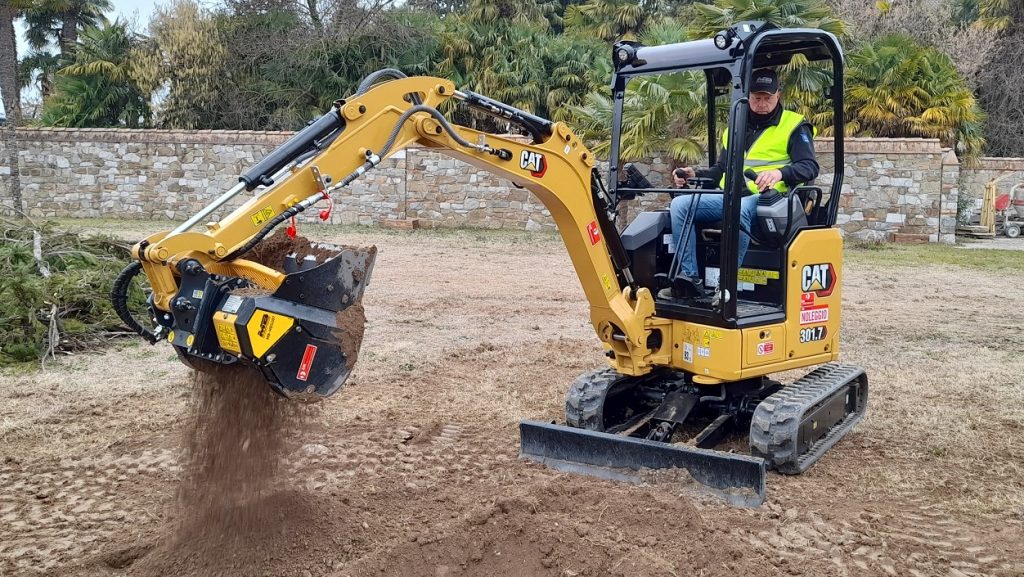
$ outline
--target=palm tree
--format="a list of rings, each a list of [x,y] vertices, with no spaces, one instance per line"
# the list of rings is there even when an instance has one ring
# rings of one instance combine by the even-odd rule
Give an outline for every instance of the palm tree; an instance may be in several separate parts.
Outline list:
[[[565,13],[566,29],[572,33],[590,37],[596,37],[606,41],[622,39],[632,40],[642,33],[652,24],[660,20],[667,11],[667,2],[663,0],[587,0],[586,2],[569,6]]]
[[[20,119],[20,87],[18,69],[16,34],[14,26],[14,20],[21,16],[22,10],[29,5],[29,0],[0,0],[0,92],[3,96],[3,104],[9,121],[12,125]]]
[[[131,77],[132,49],[135,39],[125,23],[119,21],[109,25],[85,30],[74,48],[74,60],[58,72],[53,95],[43,106],[42,123],[51,126],[82,127],[125,126],[133,129],[148,124],[151,115],[147,97]]]
[[[980,27],[996,31],[1003,31],[1009,29],[1014,23],[1016,18],[1024,17],[1024,6],[1020,6],[1020,2],[1015,2],[1011,8],[1011,0],[977,0],[977,11],[978,19],[975,23]]]
[[[587,95],[607,85],[611,70],[607,47],[604,43],[590,42],[564,35],[556,35],[548,42],[542,56],[547,73],[548,89],[545,105],[549,116],[555,121],[568,121],[571,117],[570,106],[582,105]]]
[[[707,38],[740,21],[765,21],[780,27],[807,27],[818,28],[842,37],[844,30],[844,23],[835,17],[830,7],[821,0],[715,0],[714,4],[694,4],[695,17],[690,26],[690,34],[695,38]]]
[[[22,2],[18,0],[0,0],[0,97],[8,120],[0,128],[0,138],[7,157],[0,160],[11,168],[8,187],[11,192],[15,215],[21,215],[24,209],[20,184],[19,145],[16,138],[15,127],[21,118],[20,101],[20,85],[18,81],[18,73],[16,37],[13,22],[22,7]]]
[[[949,58],[930,47],[922,46],[909,36],[895,35],[866,43],[856,52],[850,55],[847,73],[846,104],[847,130],[850,134],[883,137],[922,137],[939,138],[944,146],[955,147],[962,156],[972,159],[980,155],[984,142],[980,132],[985,116],[968,87]]]
[[[707,143],[706,85],[704,75],[698,71],[636,78],[630,82],[624,98],[621,140],[621,155],[623,159],[641,159],[656,155],[685,162],[697,161],[705,156]],[[587,141],[591,142],[596,154],[603,155],[609,150],[613,103],[608,87],[588,95],[583,104],[569,107],[570,121]],[[650,27],[640,38],[644,44],[655,45],[686,41],[687,37],[682,26],[671,20],[665,20]],[[607,75],[611,74],[610,59],[604,59]],[[718,112],[719,119],[724,120],[726,109],[723,105]],[[725,125],[719,122],[720,129]]]
[[[550,24],[547,19],[552,4],[529,1],[503,0],[472,0],[465,15],[445,18],[439,41],[439,58],[437,69],[459,86],[478,92],[531,112],[545,115],[548,90],[547,70],[542,66],[544,49],[551,41]],[[509,128],[490,118],[456,116],[456,120],[487,130],[501,130]]]
[[[70,59],[69,51],[74,47],[80,32],[87,28],[96,26],[107,21],[103,13],[112,9],[111,0],[36,0],[25,11],[25,18],[27,26],[26,37],[31,47],[37,50],[44,50],[51,41],[56,41],[62,58]]]
[[[62,65],[60,57],[49,52],[32,50],[28,55],[19,62],[19,83],[21,87],[33,86],[38,89],[44,101],[48,98],[52,91],[54,79],[58,70]]]

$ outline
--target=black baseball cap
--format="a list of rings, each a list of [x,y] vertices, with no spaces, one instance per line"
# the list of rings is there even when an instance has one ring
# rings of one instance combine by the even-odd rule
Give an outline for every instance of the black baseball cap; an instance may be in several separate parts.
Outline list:
[[[776,72],[771,69],[765,68],[753,71],[750,93],[760,92],[771,93],[773,94],[779,91],[779,84]]]

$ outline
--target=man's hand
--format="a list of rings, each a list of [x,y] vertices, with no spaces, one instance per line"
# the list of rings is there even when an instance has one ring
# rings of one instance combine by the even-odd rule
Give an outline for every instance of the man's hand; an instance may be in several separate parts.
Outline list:
[[[760,191],[766,190],[782,180],[782,175],[781,171],[777,169],[774,169],[758,173],[755,183]]]
[[[677,188],[684,188],[687,184],[686,179],[695,177],[695,170],[691,167],[681,167],[683,168],[678,168],[673,171],[673,179],[674,183]]]

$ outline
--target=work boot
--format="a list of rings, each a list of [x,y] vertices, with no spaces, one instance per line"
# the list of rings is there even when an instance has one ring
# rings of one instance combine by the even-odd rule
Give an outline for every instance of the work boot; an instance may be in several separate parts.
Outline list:
[[[658,292],[657,297],[664,300],[674,300],[692,298],[703,298],[707,296],[707,291],[701,279],[694,279],[682,274],[678,274],[674,279],[671,287],[662,289]]]

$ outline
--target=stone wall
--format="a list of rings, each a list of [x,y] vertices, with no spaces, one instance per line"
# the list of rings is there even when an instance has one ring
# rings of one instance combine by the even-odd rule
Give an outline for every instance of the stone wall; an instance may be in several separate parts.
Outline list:
[[[18,129],[24,208],[30,215],[42,217],[98,217],[184,220],[236,182],[238,175],[291,135],[278,132],[117,130],[113,129],[25,129]],[[936,139],[846,139],[846,162],[839,224],[846,233],[860,239],[953,241],[959,181],[972,188],[1005,162],[987,158],[981,171],[962,171],[953,153],[942,149]],[[389,220],[418,219],[427,226],[470,226],[535,230],[554,227],[547,209],[527,191],[513,187],[509,182],[429,150],[407,148],[353,184],[345,195],[336,195],[332,222],[370,225]],[[816,183],[826,189],[833,179],[833,140],[821,137],[815,141],[823,173]],[[668,184],[671,164],[658,160],[641,164],[655,185]],[[12,207],[8,180],[0,165],[0,201]],[[665,201],[653,195],[641,199],[632,209],[664,206]],[[1007,161],[1024,172],[1024,159]]]
[[[997,194],[1009,193],[1015,185],[1024,183],[1024,158],[1002,158],[984,157],[974,167],[962,170],[961,186],[968,202],[968,206],[976,215],[980,210],[981,204],[986,185],[991,180],[1002,177],[997,183]]]
[[[845,139],[844,146],[845,168],[838,223],[846,233],[856,238],[868,240],[899,240],[953,243],[955,239],[957,200],[959,190],[960,166],[955,154],[950,149],[942,149],[937,139],[865,139]],[[833,140],[819,139],[817,149],[822,168],[821,186],[830,184],[833,171]]]

